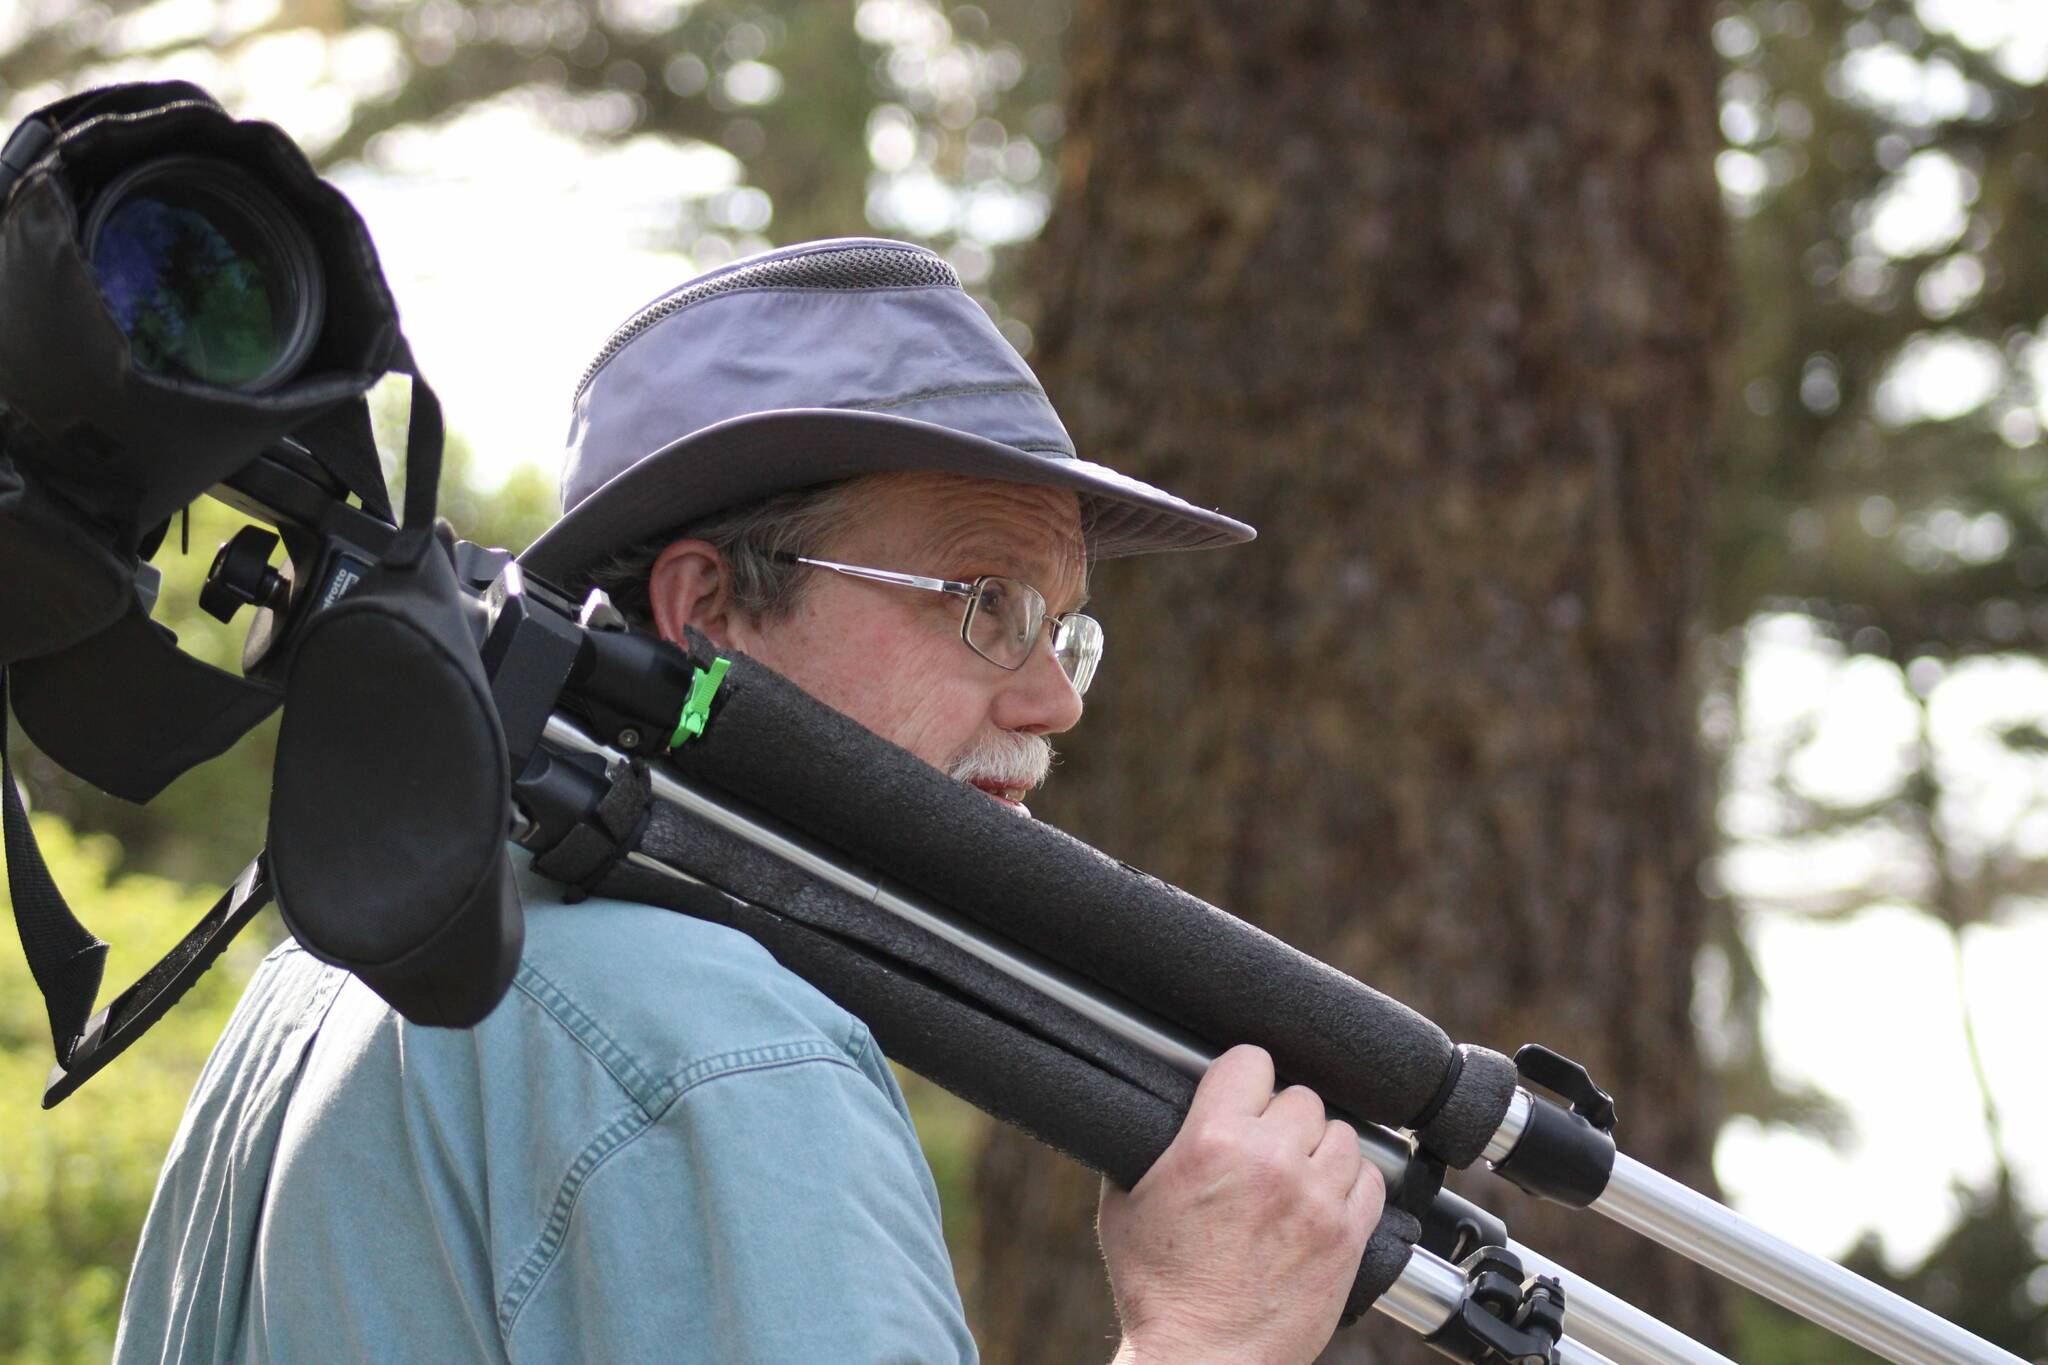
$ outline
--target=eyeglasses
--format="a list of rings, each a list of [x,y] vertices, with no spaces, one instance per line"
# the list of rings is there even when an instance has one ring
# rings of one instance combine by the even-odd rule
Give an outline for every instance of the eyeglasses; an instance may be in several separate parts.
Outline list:
[[[967,600],[960,627],[962,640],[981,657],[1006,670],[1017,671],[1027,661],[1048,618],[1053,625],[1053,654],[1078,694],[1086,692],[1098,668],[1103,650],[1103,635],[1098,621],[1077,612],[1047,618],[1047,602],[1037,589],[1017,579],[985,574],[968,583],[829,561],[786,553],[775,556],[780,562],[800,564],[864,580],[958,596]]]

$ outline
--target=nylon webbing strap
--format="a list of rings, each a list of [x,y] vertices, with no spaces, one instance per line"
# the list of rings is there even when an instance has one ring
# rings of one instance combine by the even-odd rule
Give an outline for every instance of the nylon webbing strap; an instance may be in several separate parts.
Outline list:
[[[5,669],[0,667],[0,799],[9,892],[18,931],[34,981],[44,997],[57,1061],[67,1063],[93,1012],[108,947],[78,921],[53,881],[35,838],[6,751],[9,712]]]
[[[406,477],[400,531],[385,558],[394,567],[412,567],[432,544],[438,501],[438,490],[444,458],[445,430],[443,413],[436,394],[418,371],[406,343],[400,338],[388,363],[392,372],[410,375],[412,384],[405,457]]]
[[[644,764],[630,760],[611,760],[605,769],[609,787],[593,813],[596,821],[579,821],[552,847],[536,854],[532,867],[542,875],[565,885],[565,900],[574,904],[587,898],[637,845],[649,822],[653,805],[652,788]]]
[[[179,1000],[271,898],[272,892],[266,855],[258,855],[207,913],[170,952],[87,1021],[84,1035],[71,1049],[71,1054],[52,1070],[44,1092],[43,1107],[50,1109],[124,1052]]]

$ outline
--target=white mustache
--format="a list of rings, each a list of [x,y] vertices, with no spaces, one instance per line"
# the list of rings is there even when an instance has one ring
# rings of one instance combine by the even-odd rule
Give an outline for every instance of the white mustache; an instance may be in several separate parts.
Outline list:
[[[948,770],[949,776],[960,781],[1009,788],[1033,789],[1045,781],[1054,758],[1054,750],[1050,742],[1042,736],[1012,731],[995,730],[985,735],[952,763]]]

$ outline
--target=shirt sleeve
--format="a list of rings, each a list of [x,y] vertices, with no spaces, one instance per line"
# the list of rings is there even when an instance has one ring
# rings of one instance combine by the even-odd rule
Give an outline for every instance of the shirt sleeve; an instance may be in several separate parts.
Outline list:
[[[673,1101],[604,1150],[601,1134],[574,1200],[558,1247],[508,1328],[506,1346],[514,1361],[895,1362],[973,1361],[975,1357],[940,1229],[936,1191],[901,1100],[862,1028],[851,1052],[821,1039],[716,1057],[679,1079]]]

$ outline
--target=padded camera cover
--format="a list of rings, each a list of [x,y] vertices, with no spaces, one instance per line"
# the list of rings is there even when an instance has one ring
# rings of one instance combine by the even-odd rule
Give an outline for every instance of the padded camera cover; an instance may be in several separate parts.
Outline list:
[[[0,217],[0,292],[9,325],[0,328],[0,399],[47,438],[51,461],[36,470],[49,486],[92,508],[116,551],[132,555],[147,532],[271,444],[370,389],[397,348],[398,316],[365,226],[344,196],[320,178],[300,150],[273,124],[235,120],[194,86],[169,81],[89,92],[36,112],[59,129],[58,142],[16,183]],[[262,393],[238,392],[133,366],[129,343],[106,305],[78,238],[92,196],[124,168],[172,151],[223,158],[249,169],[282,198],[314,239],[328,293],[327,317],[313,354],[297,376]]]
[[[309,952],[355,973],[413,1023],[455,1027],[473,1026],[494,1008],[509,985],[523,947],[523,916],[505,851],[511,794],[505,741],[461,606],[447,546],[438,536],[412,566],[385,561],[339,603],[313,618],[292,660],[270,812],[270,853],[282,917]]]
[[[0,582],[16,589],[0,593],[0,667],[65,648],[114,622],[133,594],[134,565],[100,542],[36,485],[27,482],[7,452],[26,432],[10,431],[11,420],[0,412]]]

